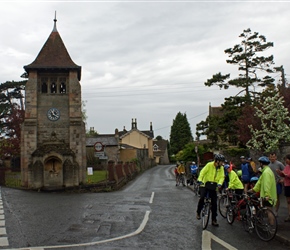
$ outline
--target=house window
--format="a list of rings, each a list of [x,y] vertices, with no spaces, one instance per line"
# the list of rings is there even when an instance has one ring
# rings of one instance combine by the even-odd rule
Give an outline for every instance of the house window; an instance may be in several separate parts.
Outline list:
[[[154,144],[153,149],[153,151],[158,151],[158,147],[159,149],[158,145]]]

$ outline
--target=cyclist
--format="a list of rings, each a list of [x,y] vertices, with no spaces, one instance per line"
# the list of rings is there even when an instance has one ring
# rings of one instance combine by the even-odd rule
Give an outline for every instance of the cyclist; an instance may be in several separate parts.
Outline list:
[[[268,207],[272,207],[275,206],[277,200],[276,183],[275,177],[273,172],[268,165],[270,162],[269,158],[265,156],[261,156],[258,160],[262,169],[262,173],[257,182],[253,188],[249,190],[250,192],[254,191],[255,192],[260,192],[260,197],[265,199],[264,206]]]
[[[195,162],[191,162],[193,163],[190,165],[190,175],[191,173],[190,181],[190,185],[193,185],[193,181],[196,180],[197,180],[198,174],[198,168]]]
[[[233,172],[229,164],[226,164],[224,167],[225,171],[227,171],[228,175],[229,182],[228,183],[228,188],[227,186],[226,190],[230,189],[234,190],[236,194],[237,194],[239,199],[240,199],[243,193],[244,189],[243,183],[241,181],[235,172],[234,170]]]
[[[184,178],[185,170],[185,168],[183,164],[183,161],[181,161],[179,166],[178,166],[177,170],[179,177]],[[185,186],[185,184],[183,181],[183,186]]]
[[[208,182],[212,182],[217,183],[217,184],[220,189],[224,181],[224,170],[222,166],[223,166],[225,160],[224,156],[220,154],[216,154],[214,157],[214,161],[212,161],[206,164],[200,172],[199,174],[198,181],[200,184],[200,196],[197,208],[197,212],[196,217],[198,220],[201,219],[200,214],[204,204],[204,199],[208,191],[211,200],[212,222],[213,227],[214,226],[219,226],[216,219],[217,215],[217,194],[216,190],[212,190],[205,187],[206,183]]]

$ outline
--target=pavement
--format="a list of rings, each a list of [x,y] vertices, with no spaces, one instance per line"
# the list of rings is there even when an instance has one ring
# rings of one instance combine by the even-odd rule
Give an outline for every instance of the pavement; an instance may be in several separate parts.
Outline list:
[[[284,220],[287,216],[288,218],[288,213],[286,197],[282,194],[280,196],[280,207],[278,212],[277,221],[278,225],[277,232],[275,238],[277,240],[281,242],[286,245],[290,246],[290,222],[284,222]],[[192,190],[193,190],[192,186],[186,186]]]

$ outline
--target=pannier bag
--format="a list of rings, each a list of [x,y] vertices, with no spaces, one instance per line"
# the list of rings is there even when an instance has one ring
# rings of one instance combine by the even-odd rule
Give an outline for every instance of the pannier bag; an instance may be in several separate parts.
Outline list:
[[[206,182],[205,184],[205,188],[206,188],[210,190],[216,190],[217,186],[217,183],[215,182]]]

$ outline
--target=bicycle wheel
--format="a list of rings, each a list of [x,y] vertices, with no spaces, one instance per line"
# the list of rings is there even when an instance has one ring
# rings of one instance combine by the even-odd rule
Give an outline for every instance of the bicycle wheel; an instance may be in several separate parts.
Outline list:
[[[236,216],[234,208],[234,206],[229,206],[227,209],[226,215],[227,221],[230,225],[231,224],[234,222]]]
[[[259,209],[256,216],[255,225],[255,230],[259,238],[264,241],[268,241],[272,240],[275,236],[277,232],[277,222],[276,218],[272,210],[265,208],[261,208],[263,209]]]
[[[210,213],[210,203],[205,203],[205,204],[202,211],[202,225],[204,231],[207,227],[209,221]]]
[[[243,226],[245,230],[245,231],[250,232],[252,232],[254,227],[253,220],[252,222],[251,215],[251,210],[249,205],[247,203],[245,210],[245,214],[243,216]]]
[[[197,197],[199,190],[199,186],[195,181],[194,186],[194,193]]]
[[[218,201],[218,208],[220,213],[223,218],[226,218],[227,217],[226,213],[227,215],[227,206],[229,205],[228,200],[228,196],[226,195],[221,195],[221,196]]]

